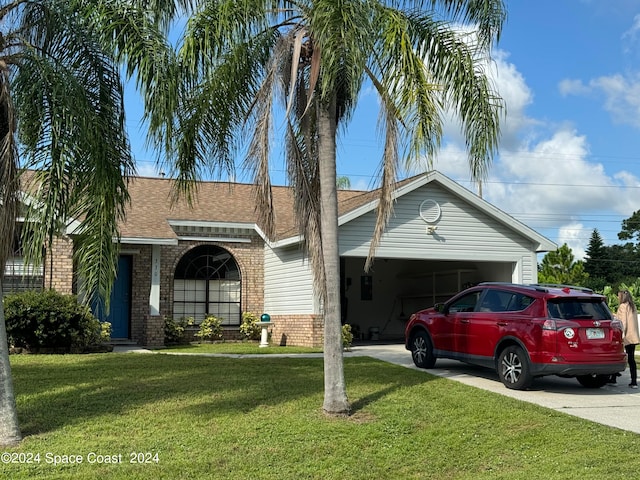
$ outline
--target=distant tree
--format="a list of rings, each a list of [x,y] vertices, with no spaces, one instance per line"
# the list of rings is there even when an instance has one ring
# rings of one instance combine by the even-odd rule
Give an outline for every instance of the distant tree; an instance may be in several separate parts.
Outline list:
[[[345,176],[338,176],[336,180],[336,186],[338,190],[349,190],[351,187],[351,183],[349,177]]]
[[[618,235],[619,240],[629,240],[631,241],[623,245],[613,245],[608,248],[608,253],[610,269],[610,276],[615,280],[611,283],[625,282],[630,283],[636,280],[640,275],[640,209],[622,222],[622,228]]]
[[[576,261],[572,251],[565,242],[557,251],[549,252],[542,260],[538,275],[538,279],[539,283],[546,283],[570,285],[584,286],[588,279],[588,275],[584,269],[584,262],[580,260]]]
[[[602,290],[604,286],[611,283],[609,279],[610,275],[611,264],[608,257],[608,250],[598,230],[594,229],[592,233],[588,247],[586,251],[586,257],[584,265],[584,271],[589,275],[587,286],[596,290]]]
[[[607,277],[608,283],[612,285],[622,283],[620,282],[631,283],[640,276],[640,257],[637,246],[630,242],[623,244],[617,244],[606,247],[609,270]]]
[[[633,240],[637,243],[640,243],[640,210],[633,213],[628,219],[623,220],[622,225],[622,230],[618,234],[618,238],[621,240]]]

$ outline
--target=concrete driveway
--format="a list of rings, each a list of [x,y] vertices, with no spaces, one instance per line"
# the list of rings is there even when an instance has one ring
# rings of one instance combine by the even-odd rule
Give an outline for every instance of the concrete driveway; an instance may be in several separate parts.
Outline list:
[[[617,380],[617,385],[607,385],[599,389],[588,389],[581,386],[575,379],[552,376],[539,378],[535,380],[530,390],[520,391],[507,389],[499,380],[496,373],[488,369],[467,365],[458,361],[442,359],[437,360],[435,368],[428,370],[419,369],[413,365],[410,352],[404,349],[404,345],[388,344],[355,346],[346,356],[368,356],[413,369],[426,372],[524,401],[540,405],[551,409],[595,422],[625,430],[640,433],[640,389],[632,389],[628,387],[630,381],[628,369]]]

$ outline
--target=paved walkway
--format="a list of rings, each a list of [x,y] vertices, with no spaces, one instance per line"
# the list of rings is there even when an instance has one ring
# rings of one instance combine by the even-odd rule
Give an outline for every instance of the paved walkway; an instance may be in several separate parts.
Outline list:
[[[583,387],[574,379],[567,379],[553,376],[536,379],[531,389],[526,391],[508,390],[499,380],[496,373],[488,369],[472,366],[454,360],[438,359],[435,369],[421,370],[414,366],[409,352],[401,344],[373,344],[353,347],[352,351],[345,353],[345,357],[354,356],[368,356],[409,368],[429,373],[520,400],[540,405],[547,408],[606,425],[633,432],[640,433],[640,389],[631,389],[627,386],[630,380],[628,370],[619,377],[617,385],[607,385],[599,389],[588,389]],[[130,346],[116,346],[113,352],[150,352],[138,347]],[[302,354],[270,354],[270,357],[294,357]],[[323,354],[303,354],[309,357],[321,357]],[[231,355],[238,358],[249,357],[249,355]]]

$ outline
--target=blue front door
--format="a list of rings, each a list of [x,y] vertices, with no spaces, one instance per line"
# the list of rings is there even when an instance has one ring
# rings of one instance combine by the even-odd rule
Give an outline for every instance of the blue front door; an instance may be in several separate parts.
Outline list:
[[[131,257],[127,256],[120,256],[118,263],[118,267],[117,276],[111,293],[110,302],[110,311],[108,316],[104,320],[111,323],[111,335],[112,339],[126,339],[130,337],[130,299],[131,277]]]

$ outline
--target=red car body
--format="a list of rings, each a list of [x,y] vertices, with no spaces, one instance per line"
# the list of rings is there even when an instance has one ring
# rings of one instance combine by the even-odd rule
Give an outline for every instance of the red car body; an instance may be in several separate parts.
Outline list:
[[[448,358],[495,369],[506,387],[516,389],[527,389],[535,377],[557,375],[577,378],[582,385],[595,388],[603,386],[611,375],[624,370],[626,366],[626,358],[622,338],[622,325],[611,313],[603,296],[586,289],[572,286],[526,285],[499,283],[483,283],[461,292],[446,302],[412,314],[405,330],[405,347],[411,351],[415,365],[422,368],[432,368],[438,358]]]

